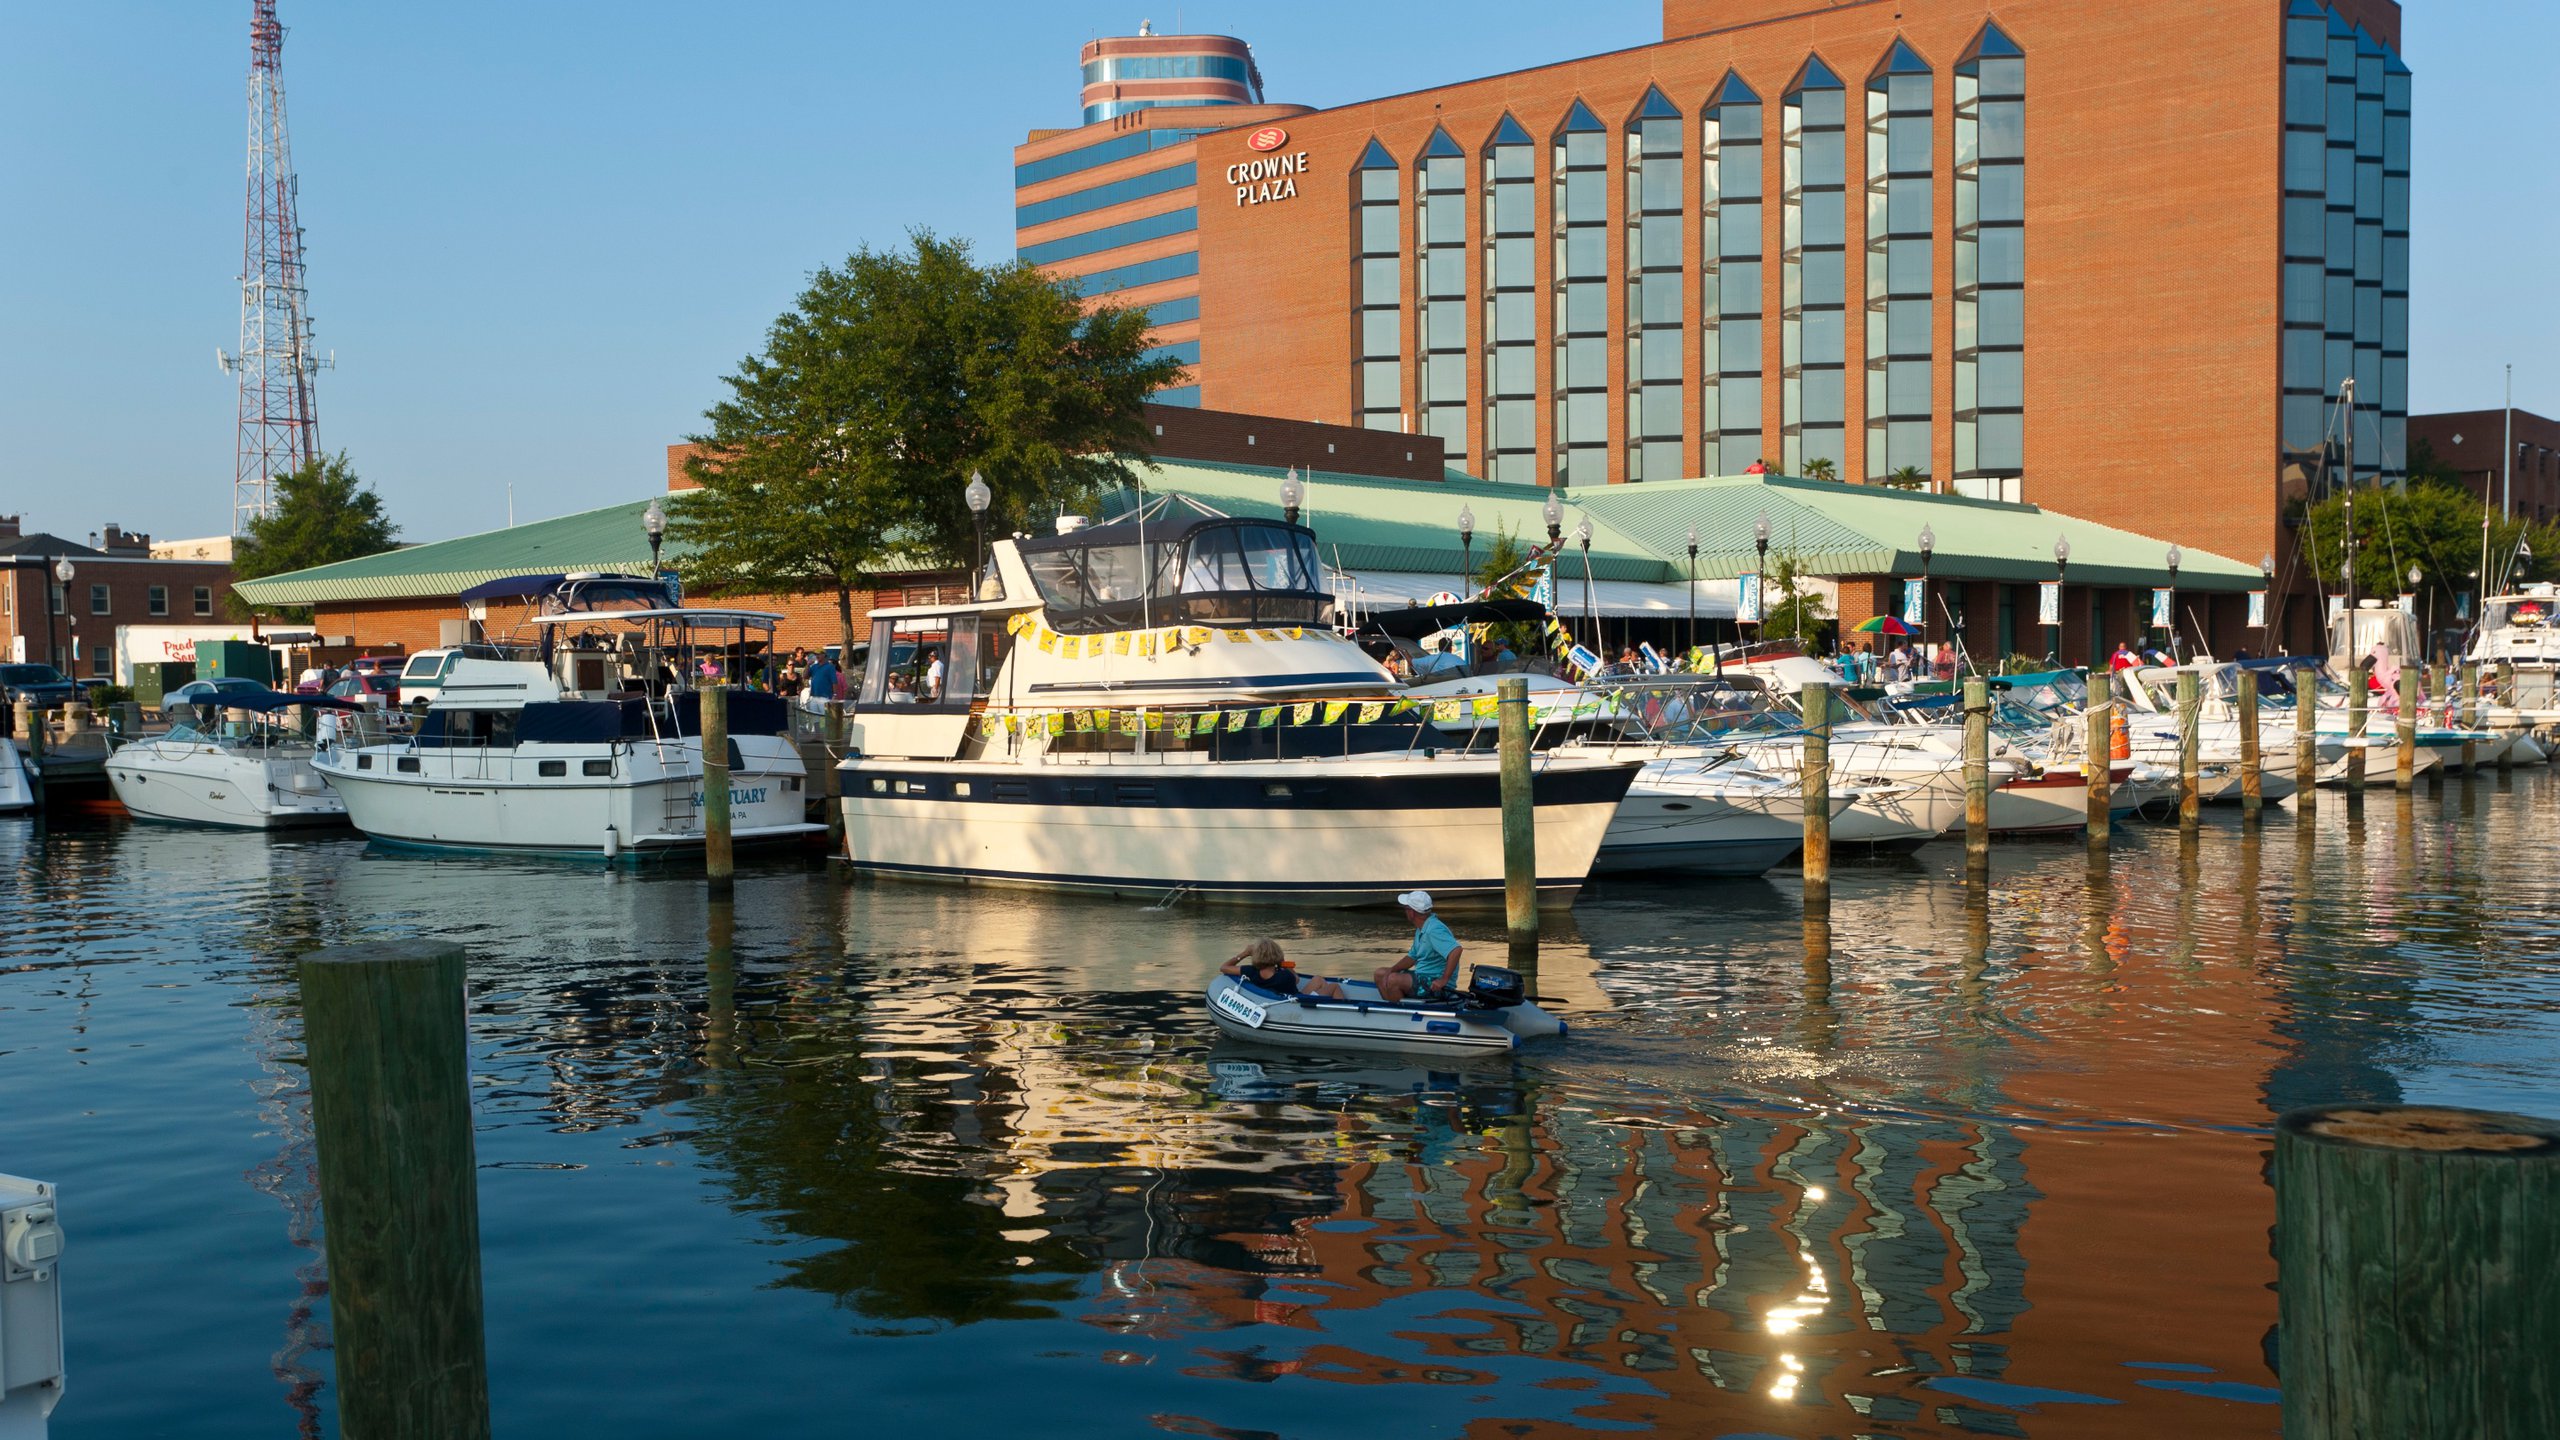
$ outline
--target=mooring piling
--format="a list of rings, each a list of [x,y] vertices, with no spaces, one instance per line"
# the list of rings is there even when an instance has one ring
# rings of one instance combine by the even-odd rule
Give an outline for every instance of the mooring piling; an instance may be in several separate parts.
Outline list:
[[[1512,676],[1497,680],[1499,771],[1507,930],[1510,958],[1515,968],[1535,962],[1539,943],[1534,816],[1534,779],[1530,763],[1531,721],[1526,677]]]
[[[1831,869],[1830,834],[1831,809],[1829,744],[1832,726],[1831,685],[1810,683],[1803,688],[1802,699],[1805,715],[1805,744],[1801,780],[1803,811],[1803,844],[1802,867],[1805,900],[1809,904],[1828,904]]]
[[[2200,780],[2200,741],[2201,703],[2199,677],[2193,668],[2180,671],[2177,680],[2179,783],[2178,814],[2182,829],[2192,830],[2200,823],[2201,809]]]
[[[2084,717],[2084,761],[2087,838],[2093,857],[2105,855],[2111,840],[2113,730],[2112,671],[2094,665],[2086,673],[2086,685],[2089,698]]]
[[[300,962],[301,995],[327,1259],[342,1431],[353,1440],[486,1440],[489,1424],[462,947],[445,941],[373,941],[314,952]]]
[[[1987,880],[1990,842],[1989,808],[1990,786],[1989,777],[1988,680],[1975,675],[1963,682],[1963,758],[1965,793],[1965,852],[1968,883]]]
[[[2295,719],[2296,813],[2299,820],[2309,822],[2316,819],[2319,774],[2317,689],[2316,672],[2308,666],[2295,668],[2292,673],[2296,700]]]
[[[2351,659],[2347,681],[2347,723],[2346,788],[2351,799],[2361,797],[2366,780],[2367,713],[2368,707],[2366,662],[2361,656]]]
[[[733,887],[735,870],[730,802],[731,780],[727,718],[727,688],[715,684],[700,691],[702,780],[705,874],[713,892],[725,891]]]
[[[2418,666],[2403,662],[2397,673],[2397,697],[2395,776],[2395,787],[2405,793],[2414,787],[2420,698]]]
[[[2242,811],[2244,822],[2253,823],[2260,819],[2263,805],[2262,763],[2257,675],[2255,671],[2242,667],[2238,669],[2236,698],[2242,769]]]

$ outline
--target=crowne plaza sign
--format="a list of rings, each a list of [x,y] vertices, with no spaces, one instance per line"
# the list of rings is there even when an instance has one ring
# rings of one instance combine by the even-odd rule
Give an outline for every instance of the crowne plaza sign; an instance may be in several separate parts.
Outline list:
[[[1263,153],[1257,158],[1230,164],[1225,171],[1226,182],[1234,189],[1234,204],[1239,207],[1296,198],[1298,177],[1307,171],[1307,151],[1273,154],[1288,142],[1287,132],[1278,126],[1266,126],[1248,135],[1245,142],[1249,149]]]

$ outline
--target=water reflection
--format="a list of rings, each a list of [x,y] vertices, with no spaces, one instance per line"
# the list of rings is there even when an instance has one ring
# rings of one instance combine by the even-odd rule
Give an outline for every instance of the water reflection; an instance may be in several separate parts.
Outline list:
[[[694,1369],[665,1317],[712,1307],[756,1354],[816,1384],[915,1384],[953,1429],[1024,1413],[1007,1371],[1046,1365],[1058,1433],[1529,1433],[2274,1434],[2264,1130],[2273,1111],[2313,1101],[2403,1097],[2554,1109],[2555,883],[2527,845],[2560,786],[2487,781],[2290,820],[2120,831],[2102,868],[2079,846],[2001,846],[1975,886],[1953,846],[1899,864],[1840,868],[1830,905],[1809,913],[1780,885],[1611,886],[1547,934],[1537,984],[1576,1025],[1565,1047],[1481,1066],[1293,1056],[1214,1039],[1196,988],[1243,931],[1269,928],[1308,973],[1363,973],[1402,944],[1382,918],[1227,914],[842,883],[791,864],[747,871],[727,904],[677,875],[382,857],[346,840],[274,843],[118,826],[0,833],[0,867],[66,922],[70,945],[0,936],[6,1050],[56,1097],[31,1139],[81,1167],[82,1112],[167,1082],[149,1066],[194,1063],[254,1097],[255,1186],[276,1197],[289,1254],[208,1282],[256,1292],[299,1425],[325,1407],[325,1306],[312,1260],[290,960],[316,945],[426,932],[469,945],[484,1194],[492,1356],[557,1353],[571,1331],[644,1376],[652,1415],[750,1405]],[[199,1019],[98,1064],[90,1031],[128,1023],[165,987],[211,987],[235,1032]],[[136,1434],[184,1404],[102,1326],[87,1331]],[[573,1425],[593,1401],[535,1369],[496,1389],[502,1428]],[[134,1227],[169,1226],[172,1199],[126,1194]],[[939,1336],[960,1336],[969,1362],[939,1370]],[[143,1129],[173,1157],[208,1138]],[[764,1421],[808,1424],[786,1390]],[[605,1273],[616,1305],[565,1278]],[[94,1303],[146,1304],[141,1280]],[[2150,1366],[2202,1367],[2164,1390]],[[664,1265],[669,1231],[702,1234]]]

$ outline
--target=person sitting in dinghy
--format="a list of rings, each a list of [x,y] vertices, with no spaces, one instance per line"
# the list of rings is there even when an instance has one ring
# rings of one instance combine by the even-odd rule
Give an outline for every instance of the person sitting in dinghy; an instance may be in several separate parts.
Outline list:
[[[1420,890],[1397,895],[1396,900],[1416,933],[1406,955],[1394,964],[1377,970],[1373,977],[1382,999],[1394,1003],[1413,997],[1446,998],[1463,949],[1447,926],[1433,912],[1433,897]]]
[[[1287,965],[1281,947],[1270,938],[1261,938],[1222,964],[1220,973],[1247,980],[1251,984],[1270,993],[1286,995],[1301,993],[1329,998],[1344,998],[1342,988],[1333,981],[1315,978],[1301,979]]]

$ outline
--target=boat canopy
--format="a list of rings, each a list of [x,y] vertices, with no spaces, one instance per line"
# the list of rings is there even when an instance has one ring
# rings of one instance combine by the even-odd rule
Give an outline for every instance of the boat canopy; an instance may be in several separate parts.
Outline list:
[[[537,626],[590,626],[602,617],[622,621],[665,621],[693,629],[772,628],[784,617],[778,612],[692,607],[675,607],[598,612],[590,611],[545,614],[529,617],[526,623]]]
[[[1537,625],[1547,619],[1547,608],[1532,599],[1515,598],[1466,601],[1449,604],[1417,606],[1374,613],[1363,622],[1362,629],[1397,638],[1416,640],[1459,625],[1507,623]]]
[[[206,701],[176,703],[195,704],[222,710],[242,710],[260,714],[272,713],[296,706],[307,706],[320,710],[355,711],[364,708],[358,703],[324,695],[278,692],[270,690],[244,691],[224,691]]]
[[[1222,516],[1166,514],[1158,518],[1130,518],[1054,536],[1014,542],[1046,608],[1046,624],[1062,633],[1085,633],[1176,624],[1233,625],[1304,625],[1319,622],[1331,599],[1323,587],[1313,532],[1304,526]]]

